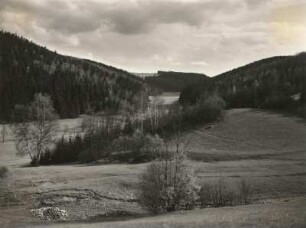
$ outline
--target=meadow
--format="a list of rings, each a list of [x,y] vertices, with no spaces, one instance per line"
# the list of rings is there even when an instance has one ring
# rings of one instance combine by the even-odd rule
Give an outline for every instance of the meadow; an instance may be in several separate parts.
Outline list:
[[[16,157],[13,138],[8,136],[8,141],[0,144],[0,166],[6,165],[9,169],[9,173],[6,184],[20,203],[12,207],[0,206],[0,227],[22,224],[43,225],[40,221],[34,220],[29,212],[29,208],[36,208],[42,206],[57,206],[68,211],[70,221],[80,221],[87,222],[82,224],[66,223],[56,223],[55,226],[74,227],[90,226],[97,227],[199,227],[205,225],[209,227],[229,226],[233,227],[258,225],[256,227],[274,226],[279,227],[296,226],[301,227],[306,224],[305,215],[306,172],[305,168],[306,158],[306,124],[299,118],[250,109],[235,109],[227,111],[223,120],[216,123],[202,126],[194,130],[186,132],[181,136],[188,145],[188,154],[194,165],[196,174],[201,184],[221,177],[232,183],[242,177],[248,179],[254,188],[254,194],[253,205],[219,208],[209,208],[185,212],[177,212],[161,216],[151,217],[148,211],[139,204],[137,183],[139,176],[148,164],[74,164],[33,167],[24,167],[30,159]],[[60,120],[60,135],[65,131],[72,132],[79,129],[80,119]],[[125,220],[129,221],[114,222],[113,220]]]

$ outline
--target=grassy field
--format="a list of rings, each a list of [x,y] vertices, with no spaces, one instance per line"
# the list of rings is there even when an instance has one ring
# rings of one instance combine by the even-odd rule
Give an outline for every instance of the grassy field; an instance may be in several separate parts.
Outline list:
[[[98,223],[90,223],[92,227],[190,227],[200,227],[204,225],[213,227],[226,226],[251,226],[256,223],[260,227],[271,225],[285,227],[289,225],[305,226],[306,192],[306,125],[301,119],[247,109],[228,110],[224,121],[209,126],[204,126],[194,131],[187,132],[183,137],[185,141],[189,143],[190,156],[193,160],[197,176],[202,183],[220,177],[233,182],[243,176],[253,183],[255,191],[255,198],[254,205],[224,208],[210,208],[155,217],[148,217],[124,222]],[[67,210],[71,220],[102,221],[110,219],[131,218],[141,216],[148,216],[147,211],[137,203],[137,186],[138,176],[144,169],[146,164],[79,165],[75,164],[55,166],[33,167],[23,167],[29,160],[25,158],[16,157],[12,140],[0,144],[0,165],[7,165],[10,170],[6,183],[22,204],[8,208],[0,206],[0,227],[21,224],[31,224],[36,223],[27,209],[48,205],[60,207]],[[61,129],[68,125],[71,131],[78,126],[79,120],[62,120]],[[65,224],[59,225],[80,227],[89,225]]]
[[[167,227],[179,228],[192,227],[196,228],[209,227],[230,227],[234,228],[239,227],[285,227],[283,228],[292,227],[305,227],[306,221],[306,212],[305,210],[306,198],[295,198],[293,199],[289,199],[277,201],[270,204],[260,204],[244,206],[217,208],[210,208],[192,211],[185,211],[173,213],[167,215],[138,219],[134,219],[129,221],[117,222],[89,223],[73,224],[57,224],[52,226],[57,227],[60,225],[62,227],[85,227],[94,228],[99,227],[104,228],[139,228],[143,227],[152,228]]]
[[[209,179],[215,178],[219,176],[224,176],[229,180],[235,181],[238,177],[244,177],[254,184],[255,191],[257,199],[266,199],[296,195],[297,196],[306,193],[306,124],[300,119],[292,117],[288,117],[278,114],[245,109],[236,109],[228,111],[223,121],[216,124],[211,128],[204,127],[192,132],[187,133],[183,138],[189,143],[190,156],[195,162],[196,171],[199,177],[203,182]]]

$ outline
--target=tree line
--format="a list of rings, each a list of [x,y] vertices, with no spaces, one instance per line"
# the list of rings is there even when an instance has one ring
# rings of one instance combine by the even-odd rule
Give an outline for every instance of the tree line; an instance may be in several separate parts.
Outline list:
[[[273,57],[255,62],[219,75],[204,83],[199,83],[195,85],[187,86],[182,92],[180,98],[180,103],[184,105],[188,105],[196,103],[200,99],[210,94],[217,94],[225,100],[228,108],[246,108],[244,107],[269,109],[290,112],[306,118],[305,98],[306,90],[306,53],[301,53],[294,56],[287,56]]]

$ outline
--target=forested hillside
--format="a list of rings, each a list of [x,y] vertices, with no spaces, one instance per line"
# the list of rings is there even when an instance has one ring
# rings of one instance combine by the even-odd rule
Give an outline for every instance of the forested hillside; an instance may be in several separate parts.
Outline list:
[[[15,104],[28,104],[33,98],[34,94],[40,92],[50,95],[54,103],[54,107],[61,117],[75,117],[88,111],[96,112],[108,109],[117,110],[122,103],[132,105],[137,104],[137,96],[142,91],[143,85],[143,80],[125,71],[93,61],[60,55],[45,48],[37,45],[26,39],[4,31],[0,31],[0,120],[7,121],[12,118],[13,111]]]
[[[145,77],[145,81],[150,87],[154,88],[160,92],[179,92],[184,88],[189,85],[200,83],[204,83],[208,80],[210,79],[210,78],[203,74],[192,73],[174,72],[170,71],[168,72],[162,71],[158,71],[157,76]]]
[[[306,87],[306,53],[301,53],[293,56],[281,56],[264,59],[229,71],[216,76],[208,83],[189,86],[182,91],[180,101],[183,104],[193,104],[202,97],[205,97],[207,94],[216,93],[223,97],[227,103],[228,107],[233,108],[252,107],[257,108],[280,109],[289,109],[299,105],[305,103]]]

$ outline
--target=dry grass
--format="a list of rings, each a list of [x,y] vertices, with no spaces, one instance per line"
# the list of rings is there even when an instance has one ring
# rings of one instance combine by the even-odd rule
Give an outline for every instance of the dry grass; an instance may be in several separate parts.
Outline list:
[[[224,121],[216,124],[211,128],[207,129],[206,127],[185,134],[184,138],[189,141],[189,147],[191,158],[195,159],[196,173],[202,182],[208,181],[217,177],[224,177],[230,182],[234,182],[241,178],[247,178],[253,185],[256,200],[263,200],[273,198],[304,195],[306,192],[306,172],[305,168],[306,160],[306,124],[300,119],[293,117],[288,117],[278,114],[263,112],[247,109],[235,109],[227,112]]]
[[[305,152],[306,144],[306,126],[302,119],[292,117],[288,117],[278,114],[270,113],[247,109],[236,109],[228,111],[222,122],[216,124],[211,128],[207,129],[204,127],[192,132],[186,134],[185,137],[191,141],[190,147],[191,153],[201,155],[209,160],[216,161],[247,159],[252,159],[279,158],[287,155],[300,157],[302,152],[302,158],[306,158]]]
[[[192,211],[185,211],[168,214],[166,215],[139,219],[135,219],[128,221],[116,222],[69,224],[55,224],[54,227],[88,227],[97,228],[95,227],[119,228],[123,227],[128,228],[138,228],[142,227],[153,228],[164,227],[171,228],[195,227],[193,228],[212,227],[269,227],[305,227],[306,221],[306,198],[296,198],[294,199],[288,199],[271,203],[272,204],[260,204],[244,206],[217,208],[210,208]]]

